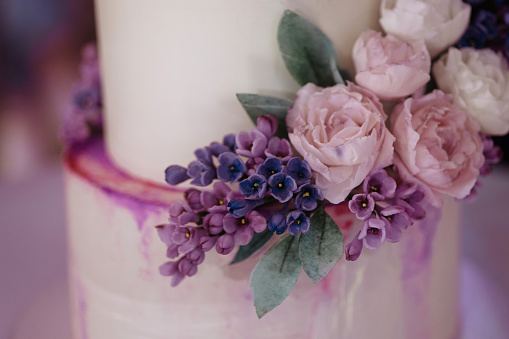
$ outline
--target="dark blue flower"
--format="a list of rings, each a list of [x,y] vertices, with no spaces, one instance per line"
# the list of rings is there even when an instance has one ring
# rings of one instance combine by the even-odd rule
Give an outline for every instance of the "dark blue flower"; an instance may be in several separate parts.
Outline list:
[[[233,183],[239,180],[242,176],[247,170],[247,167],[243,161],[235,154],[231,152],[226,152],[221,154],[218,158],[220,164],[217,169],[217,176],[221,181]]]
[[[272,196],[282,203],[289,201],[293,197],[293,193],[297,190],[297,185],[294,179],[284,173],[278,173],[273,175],[268,179],[268,183],[270,187],[270,192]]]
[[[295,199],[295,207],[302,210],[307,211],[311,211],[317,208],[317,200],[323,200],[323,196],[321,190],[317,186],[310,184],[305,184],[299,188],[299,191]]]
[[[288,227],[287,223],[286,222],[286,216],[285,211],[281,211],[272,216],[268,223],[268,229],[272,232],[274,232],[279,235],[284,233]]]
[[[459,47],[472,47],[476,49],[480,49],[484,46],[486,38],[484,32],[477,27],[470,24],[458,43]]]
[[[228,204],[228,210],[231,215],[236,218],[239,218],[244,216],[255,208],[265,203],[265,201],[261,200],[256,200],[236,199],[232,199]]]
[[[256,173],[263,176],[268,179],[270,177],[275,174],[282,172],[284,168],[282,161],[279,158],[275,157],[270,157],[265,160],[264,163],[258,166]]]
[[[294,210],[288,214],[286,218],[286,222],[288,225],[288,229],[289,233],[295,236],[299,235],[300,233],[304,234],[308,232],[310,225],[310,219],[302,211],[298,210]]]
[[[223,137],[223,144],[230,149],[230,151],[234,152],[236,148],[236,144],[235,141],[236,135],[234,134],[228,134]]]
[[[298,157],[294,157],[289,160],[287,164],[287,173],[296,181],[297,185],[301,185],[310,181],[311,175],[311,168],[306,160],[302,160]]]
[[[264,197],[267,191],[267,182],[266,178],[258,174],[254,174],[239,183],[239,192],[248,199],[260,199]]]
[[[210,184],[216,177],[216,173],[215,168],[209,165],[197,160],[190,163],[187,171],[187,175],[192,178],[191,184],[198,186],[206,186]]]
[[[495,38],[498,34],[498,30],[496,26],[497,24],[497,20],[496,15],[492,13],[485,10],[480,10],[476,17],[474,25],[480,29],[485,33],[488,38]]]
[[[168,167],[165,171],[165,176],[166,182],[170,184],[171,185],[176,185],[181,183],[190,178],[187,173],[188,169],[181,166],[175,165],[173,165]]]

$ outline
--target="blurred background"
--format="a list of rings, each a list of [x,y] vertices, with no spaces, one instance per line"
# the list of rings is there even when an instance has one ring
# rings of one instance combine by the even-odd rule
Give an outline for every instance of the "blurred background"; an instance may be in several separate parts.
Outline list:
[[[61,117],[68,99],[72,83],[77,79],[81,48],[86,43],[95,40],[93,0],[0,0],[0,181],[21,180],[49,162],[59,161],[61,147],[58,136]]]
[[[25,330],[36,322],[48,331],[46,335],[38,334],[37,339],[65,338],[68,328],[68,317],[65,298],[66,258],[64,188],[60,163],[62,146],[58,136],[61,119],[70,95],[72,85],[78,78],[78,65],[81,58],[81,48],[87,43],[95,40],[93,0],[0,0],[0,339],[13,338],[32,338]],[[496,138],[496,143],[505,149],[506,163],[499,165],[479,193],[479,202],[464,206],[464,221],[463,249],[466,260],[463,266],[463,303],[470,311],[466,325],[469,338],[502,338],[504,319],[509,318],[507,305],[509,301],[509,272],[507,265],[509,258],[509,224],[503,216],[506,194],[509,189],[509,138]],[[54,312],[59,316],[42,318],[40,314]],[[485,292],[471,294],[472,289]],[[48,308],[49,304],[56,305],[54,310]]]

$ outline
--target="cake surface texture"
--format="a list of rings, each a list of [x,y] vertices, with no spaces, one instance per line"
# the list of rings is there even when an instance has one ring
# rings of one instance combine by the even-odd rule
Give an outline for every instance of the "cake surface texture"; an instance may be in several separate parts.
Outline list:
[[[407,228],[400,242],[382,244],[375,252],[367,248],[356,261],[340,260],[324,279],[314,284],[302,269],[294,289],[281,304],[259,319],[250,282],[251,275],[266,248],[242,262],[230,265],[235,253],[223,255],[210,251],[194,276],[183,280],[177,287],[172,287],[168,278],[160,274],[160,266],[168,260],[167,247],[159,238],[156,226],[168,224],[169,206],[183,199],[185,188],[165,185],[165,169],[171,164],[186,166],[194,159],[193,151],[228,134],[251,130],[254,126],[235,97],[235,93],[253,93],[293,100],[300,86],[287,71],[279,50],[277,36],[279,20],[288,9],[313,23],[329,37],[341,66],[355,75],[351,53],[361,32],[380,29],[380,0],[95,0],[102,93],[104,101],[104,136],[97,136],[67,150],[64,160],[68,214],[69,262],[73,339],[179,338],[184,339],[276,338],[280,339],[387,338],[396,339],[459,338],[461,321],[458,313],[459,205],[452,197],[445,197],[442,209],[425,202],[426,217]],[[343,233],[345,245],[358,237],[363,224],[345,203],[324,207]]]

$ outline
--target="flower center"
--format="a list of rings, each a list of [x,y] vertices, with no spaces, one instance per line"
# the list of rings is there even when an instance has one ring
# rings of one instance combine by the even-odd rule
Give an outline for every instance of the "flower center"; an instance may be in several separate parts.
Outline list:
[[[235,168],[232,164],[232,166],[230,166],[230,170],[232,171],[236,169]]]
[[[185,236],[186,238],[190,238],[190,234],[191,236],[190,232],[186,232]]]
[[[366,206],[368,205],[364,202],[360,205],[364,208],[368,207]]]
[[[371,190],[376,192],[378,190],[377,187],[376,187],[372,185],[370,187]]]
[[[376,228],[369,228],[367,232],[367,233],[375,235],[378,235],[380,230]]]
[[[388,221],[391,221],[392,219],[391,215],[390,217],[389,215],[387,218]]]
[[[241,222],[242,225],[246,224],[246,220],[247,219],[243,218],[242,217]]]
[[[254,183],[253,186],[254,187],[256,188],[260,186],[258,183]]]
[[[305,192],[303,195],[304,199],[305,198],[310,196],[310,193],[309,192]]]
[[[281,184],[280,182],[278,185],[279,188],[282,188],[283,186],[282,182]]]
[[[219,202],[219,205],[224,205],[224,201],[223,200],[219,200],[218,204]]]

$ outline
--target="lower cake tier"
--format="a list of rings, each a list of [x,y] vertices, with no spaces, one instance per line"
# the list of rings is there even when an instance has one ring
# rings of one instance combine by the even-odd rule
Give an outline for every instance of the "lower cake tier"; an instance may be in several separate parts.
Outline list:
[[[228,265],[233,256],[222,256],[212,251],[208,252],[196,275],[186,279],[177,287],[170,287],[170,279],[159,275],[158,267],[166,261],[166,245],[159,240],[155,226],[168,222],[168,205],[182,198],[183,192],[131,177],[113,166],[105,154],[101,140],[94,140],[66,155],[65,162],[66,191],[68,207],[69,261],[73,339],[184,338],[219,338],[223,339],[294,338],[310,339],[347,338],[457,338],[459,325],[457,307],[458,296],[459,210],[455,202],[447,200],[442,212],[429,209],[427,221],[414,224],[403,235],[402,242],[395,244],[385,243],[376,251],[365,250],[356,262],[340,261],[324,280],[316,284],[312,283],[303,272],[289,297],[279,306],[261,319],[257,317],[249,284],[250,274],[260,255],[235,265]],[[354,234],[354,217],[344,205],[328,209],[346,236]]]

